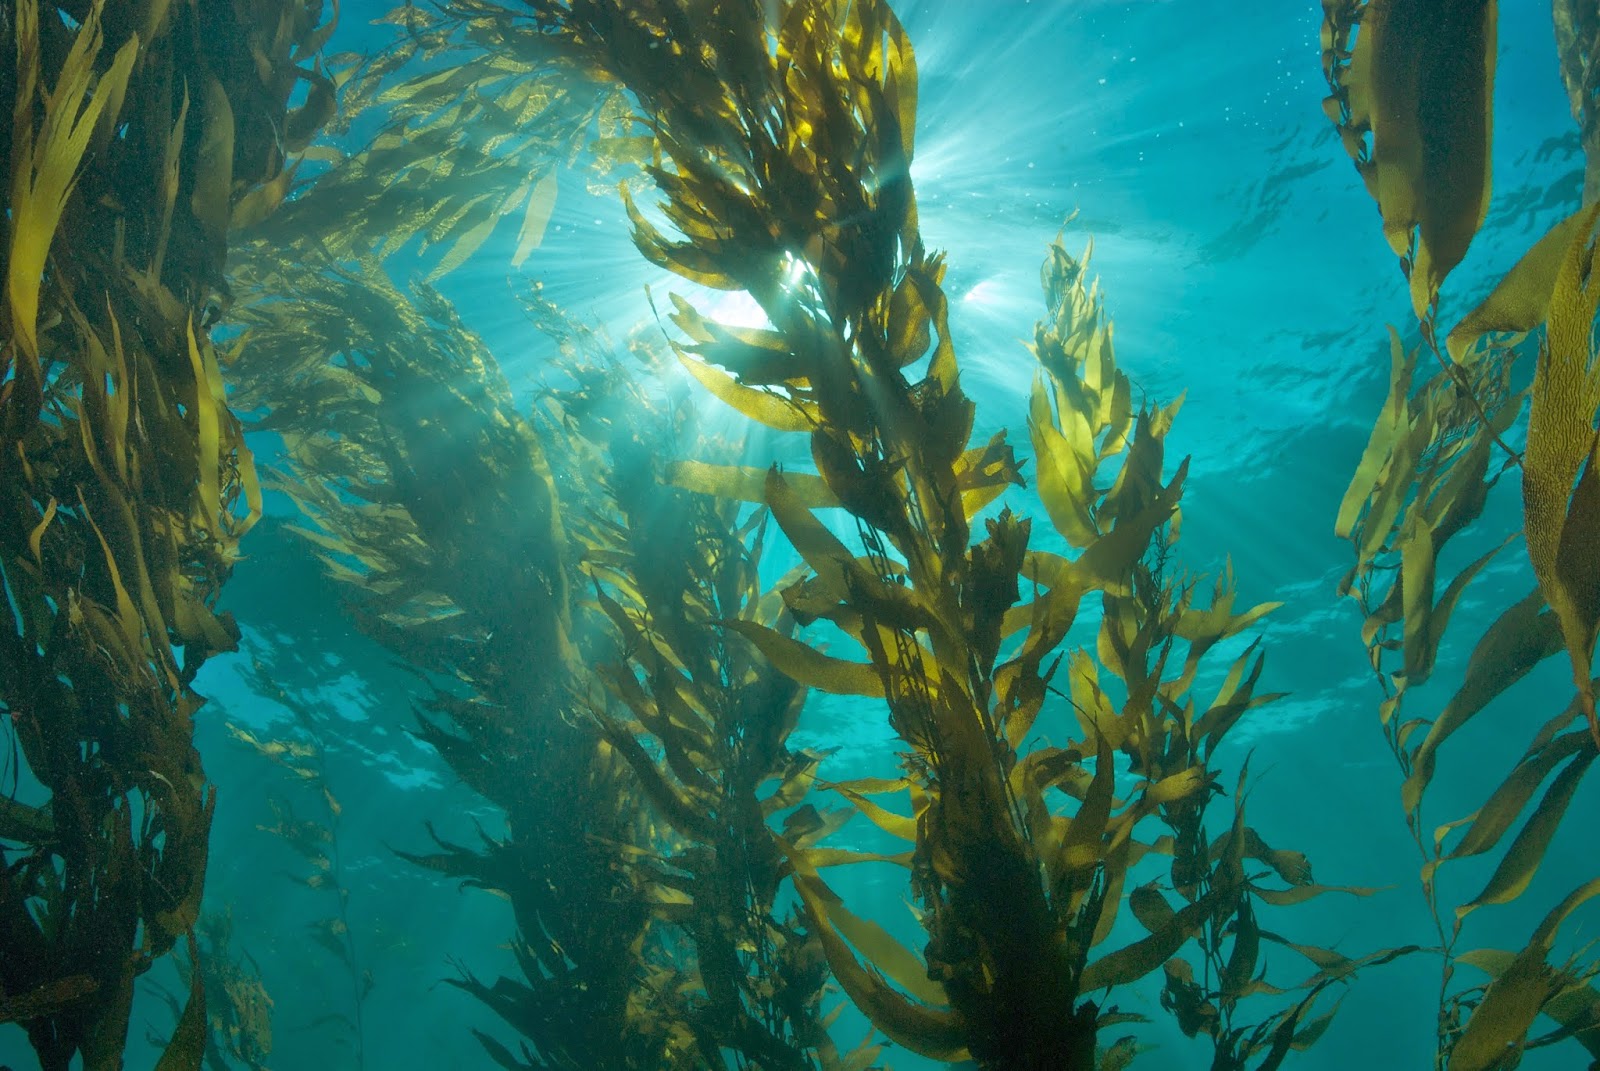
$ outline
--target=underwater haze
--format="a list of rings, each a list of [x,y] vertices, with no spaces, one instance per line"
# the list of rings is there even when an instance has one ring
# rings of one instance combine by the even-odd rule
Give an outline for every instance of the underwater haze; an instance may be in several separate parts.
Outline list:
[[[199,926],[215,1069],[583,1067],[581,1053],[617,1039],[601,1068],[1587,1067],[1600,1049],[1600,998],[1585,1006],[1596,902],[1577,904],[1538,975],[1576,1035],[1488,1064],[1436,1060],[1445,991],[1486,985],[1491,957],[1463,961],[1443,983],[1439,946],[1517,952],[1563,896],[1597,877],[1599,796],[1568,634],[1548,612],[1536,627],[1554,639],[1528,665],[1474,660],[1489,626],[1531,591],[1557,591],[1531,561],[1515,449],[1539,458],[1531,361],[1511,362],[1485,421],[1486,497],[1428,550],[1427,584],[1471,570],[1431,626],[1335,528],[1391,386],[1392,325],[1420,385],[1439,372],[1383,219],[1324,106],[1323,4],[1210,0],[889,0],[915,53],[911,222],[895,222],[889,291],[862,281],[867,252],[818,255],[730,170],[683,179],[697,133],[669,55],[623,52],[626,35],[548,36],[554,84],[605,71],[572,97],[579,120],[507,102],[545,59],[489,31],[492,3],[460,5],[473,34],[446,37],[435,11],[345,0],[322,51],[345,118],[325,114],[284,204],[229,237],[231,302],[207,325],[265,487],[220,608],[238,624],[237,649],[209,656],[194,679],[194,741],[216,793]],[[1501,0],[1492,35],[1492,195],[1429,320],[1442,340],[1585,197],[1585,139],[1563,82],[1552,4]],[[873,454],[840,412],[872,411],[881,445],[904,429],[881,415],[872,386],[830,395],[818,375],[751,371],[762,360],[799,362],[805,330],[841,324],[848,345],[871,320],[923,309],[917,352],[878,385],[934,424],[932,395],[972,402],[956,451],[994,446],[953,494],[957,519],[883,520],[873,460],[917,511],[924,449]],[[1015,735],[997,720],[972,754],[1053,771],[1033,812],[1003,772],[1011,814],[958,778],[957,743],[914,720],[904,679],[919,667],[922,704],[970,694],[999,711],[1014,658],[1038,702]],[[1105,432],[1073,424],[1037,323],[1056,309],[1102,301],[1123,393],[1090,386]],[[1068,957],[1114,898],[1087,962],[1141,944],[1061,1010],[984,921],[1050,904]],[[157,1068],[191,988],[185,945],[141,973],[124,1065]],[[663,245],[642,257],[635,235],[792,246],[779,293],[719,283],[708,255]],[[1241,709],[1169,770],[1141,749],[1139,728],[1096,714],[1144,702],[1151,718],[1195,722],[1222,689]],[[980,831],[1069,827],[1059,816],[1110,808],[1090,833],[1060,832],[1041,865],[1049,895],[1007,899],[1009,843]],[[1440,753],[1424,805],[1407,828],[1416,746],[1471,673],[1493,700]],[[1055,1055],[1009,1061],[1033,1014],[1105,1018],[1097,1057]],[[1432,909],[1418,873],[1486,806],[1511,809],[1499,847],[1440,866]],[[1274,1055],[1272,1026],[1234,1064],[1215,1056],[1219,1021],[1246,1031],[1316,991],[1282,1047],[1336,1006],[1337,1016]],[[879,208],[903,177],[863,154],[815,168]],[[1100,443],[1102,467],[1074,492],[1039,445]],[[1058,635],[1024,609],[1090,558]],[[679,460],[744,466],[743,502],[695,493],[710,479]],[[913,616],[920,567],[952,581],[949,619]],[[742,786],[784,797],[699,842]],[[507,56],[507,82],[446,84],[464,56]],[[0,1020],[0,1068],[42,1065],[19,1022]],[[738,757],[764,747],[768,769],[709,766],[698,718]],[[574,948],[631,926],[625,976]],[[918,541],[962,536],[991,549],[926,564]],[[1229,860],[1269,893],[1220,909]],[[1234,618],[1209,635],[1199,613],[1231,576]],[[1600,535],[1564,543],[1560,577],[1600,556]],[[1529,754],[1541,773],[1521,794],[1496,791]],[[1111,519],[1144,542],[1112,566]],[[1532,854],[1527,882],[1497,869],[1507,851]],[[820,103],[807,137],[844,145]],[[952,342],[960,384],[939,379],[939,347]],[[742,371],[705,348],[750,342]],[[1158,660],[1145,691],[1118,660]],[[1192,615],[1163,585],[1198,579]],[[654,0],[618,11],[742,7]],[[39,793],[24,762],[0,788]],[[945,252],[942,278],[905,241]],[[380,75],[358,57],[406,53]]]

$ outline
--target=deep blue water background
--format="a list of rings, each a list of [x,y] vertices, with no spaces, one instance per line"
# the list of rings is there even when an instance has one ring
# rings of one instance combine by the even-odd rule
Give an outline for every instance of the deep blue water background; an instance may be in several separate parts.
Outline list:
[[[1386,322],[1409,329],[1408,298],[1373,207],[1322,114],[1317,3],[1224,4],[1213,0],[924,0],[897,5],[917,48],[922,84],[916,177],[925,236],[949,251],[954,331],[982,426],[1009,428],[1020,447],[1032,361],[1022,346],[1042,308],[1036,273],[1048,242],[1075,209],[1065,240],[1075,250],[1091,237],[1122,364],[1153,399],[1188,391],[1172,449],[1192,455],[1181,556],[1192,569],[1213,572],[1231,555],[1244,601],[1284,600],[1264,630],[1270,658],[1262,688],[1292,692],[1235,732],[1233,769],[1253,746],[1251,819],[1271,844],[1307,850],[1321,882],[1392,887],[1366,900],[1330,897],[1271,918],[1270,927],[1352,953],[1431,938],[1397,798],[1398,776],[1376,726],[1377,688],[1366,666],[1354,606],[1333,591],[1350,555],[1332,533],[1333,515],[1387,386]],[[496,817],[410,736],[413,681],[346,625],[316,565],[284,529],[290,508],[277,500],[224,598],[245,629],[246,651],[209,663],[198,685],[212,699],[197,733],[219,795],[206,906],[233,911],[235,949],[253,955],[276,1002],[274,1068],[357,1066],[318,1016],[348,1007],[348,980],[304,928],[330,912],[329,896],[291,882],[300,860],[257,825],[271,822],[265,799],[295,792],[281,772],[229,738],[224,724],[280,728],[286,711],[250,690],[242,673],[251,656],[266,656],[327,715],[328,782],[342,803],[341,857],[359,955],[375,979],[364,1026],[367,1068],[492,1068],[468,1031],[475,1026],[509,1038],[490,1013],[441,981],[461,965],[488,976],[510,968],[508,915],[501,900],[439,881],[393,856],[389,847],[425,848],[424,819],[459,837]],[[1458,317],[1580,194],[1582,160],[1557,70],[1548,4],[1502,0],[1491,221],[1448,286],[1446,321]],[[571,311],[625,328],[644,317],[643,284],[666,285],[631,251],[621,207],[565,183],[546,243],[512,279],[498,238],[442,285],[494,345],[519,388],[531,388],[543,350],[513,306],[510,289],[536,277]],[[1362,977],[1326,1038],[1289,1065],[1301,1069],[1430,1067],[1436,967],[1416,956]],[[1432,818],[1456,818],[1510,767],[1533,729],[1566,694],[1565,666],[1546,666],[1449,751]],[[1579,830],[1600,802],[1593,782],[1572,806],[1566,830],[1523,904],[1473,917],[1465,946],[1519,947],[1537,916],[1595,868],[1596,850]],[[879,712],[832,699],[808,709],[801,742],[839,748],[825,772],[838,777],[883,770],[894,750]],[[1519,550],[1506,554],[1461,611],[1437,679],[1451,681],[1489,613],[1532,585]],[[911,941],[917,932],[896,874],[865,869],[838,882],[857,913],[876,916]],[[1144,1067],[1205,1068],[1207,1053],[1180,1037],[1150,995],[1123,1005],[1151,1015]],[[387,31],[362,25],[387,4],[348,0],[334,48],[364,48]],[[1516,491],[1507,481],[1492,502],[1486,529],[1515,527]],[[171,1029],[160,1001],[140,1000],[132,1034]],[[0,1062],[32,1066],[16,1030],[0,1027]],[[1449,903],[1470,898],[1483,872],[1468,868],[1444,883]],[[1524,1066],[1576,1067],[1575,1051],[1557,1050]],[[1284,951],[1270,957],[1285,980],[1308,973]],[[1575,943],[1595,935],[1593,910],[1570,923]],[[1419,711],[1442,690],[1432,687],[1413,699]],[[895,1052],[896,1069],[927,1066]],[[136,1045],[130,1067],[154,1064]]]

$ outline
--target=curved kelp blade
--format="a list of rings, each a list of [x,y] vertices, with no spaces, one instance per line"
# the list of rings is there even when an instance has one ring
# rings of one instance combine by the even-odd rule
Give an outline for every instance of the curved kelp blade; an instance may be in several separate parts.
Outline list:
[[[1385,235],[1409,275],[1414,310],[1420,319],[1428,316],[1444,278],[1462,259],[1486,214],[1490,191],[1490,153],[1497,0],[1370,0],[1363,8],[1344,0],[1324,0],[1323,62],[1333,92],[1325,103],[1382,214]],[[1347,48],[1352,30],[1356,36],[1353,49]]]
[[[1594,533],[1600,530],[1600,443],[1593,422],[1600,405],[1600,368],[1594,365],[1591,338],[1600,292],[1591,275],[1595,251],[1592,234],[1583,228],[1568,247],[1551,298],[1548,329],[1533,383],[1523,478],[1524,519],[1530,558],[1543,595],[1556,615],[1572,663],[1574,682],[1597,744],[1600,736],[1590,672],[1600,621],[1600,555],[1595,554]]]

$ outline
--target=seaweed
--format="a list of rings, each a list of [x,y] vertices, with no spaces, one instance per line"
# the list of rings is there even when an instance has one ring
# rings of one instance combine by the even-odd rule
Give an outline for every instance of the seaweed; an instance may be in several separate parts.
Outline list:
[[[182,974],[193,978],[198,972],[205,995],[205,1021],[204,1066],[210,1071],[226,1071],[240,1065],[252,1071],[266,1071],[265,1061],[272,1052],[271,1010],[274,1004],[263,983],[253,959],[247,953],[235,960],[231,947],[233,928],[231,911],[203,913],[196,927],[195,955],[174,957]],[[157,990],[162,1000],[171,1008],[175,1023],[182,1023],[187,1002],[163,987]],[[166,1050],[172,1039],[148,1036],[157,1049]]]
[[[539,175],[565,141],[587,135],[591,119],[602,143],[629,117],[606,111],[618,92],[571,91],[571,71],[535,47],[528,62],[507,50],[471,52],[486,32],[460,33],[407,9],[395,11],[409,39],[341,80],[354,110],[381,106],[385,126],[364,151],[334,159],[289,208],[262,228],[236,265],[247,329],[232,362],[242,404],[285,438],[290,468],[280,483],[314,523],[302,531],[347,590],[354,619],[431,682],[421,733],[468,783],[504,810],[508,833],[473,848],[439,840],[438,851],[406,858],[508,897],[518,918],[522,979],[457,980],[524,1036],[520,1055],[479,1033],[492,1058],[506,1066],[661,1066],[738,1050],[764,1066],[863,1066],[840,1062],[819,1019],[825,964],[815,944],[775,914],[782,862],[761,822],[773,808],[794,806],[816,762],[782,746],[802,692],[769,669],[758,672],[747,650],[730,665],[699,665],[692,685],[705,718],[696,782],[719,783],[726,801],[702,833],[651,804],[666,785],[649,756],[578,666],[613,659],[629,637],[607,636],[602,622],[621,623],[575,593],[574,580],[600,584],[658,623],[676,621],[671,640],[688,666],[714,616],[709,604],[671,609],[676,599],[735,597],[753,582],[755,562],[722,513],[676,529],[690,544],[674,546],[637,526],[649,495],[676,494],[637,472],[640,450],[596,425],[590,443],[553,395],[538,426],[515,411],[495,359],[426,282],[398,291],[382,264],[423,228],[407,204],[426,205],[430,218],[455,220],[526,163]],[[513,262],[526,256],[549,211],[549,171],[534,186]],[[568,406],[591,407],[630,381],[615,365],[586,398],[566,392]],[[430,273],[448,273],[484,236],[465,231]],[[653,566],[681,552],[693,567],[668,573],[627,564],[648,550]],[[407,75],[407,61],[446,53],[458,64]],[[690,769],[674,749],[693,729],[681,724],[662,741],[678,770]],[[502,113],[513,85],[528,96],[514,123]],[[726,693],[715,686],[729,672],[756,680]],[[581,491],[608,464],[605,494]],[[768,702],[790,695],[788,727]],[[603,153],[612,167],[627,160],[614,146]],[[635,421],[650,423],[641,394]],[[655,683],[672,671],[657,658]]]
[[[477,847],[441,841],[433,853],[401,853],[416,863],[509,898],[519,927],[514,946],[523,977],[486,983],[469,974],[456,981],[508,1021],[528,1041],[520,1058],[484,1034],[489,1053],[506,1066],[598,1067],[654,1064],[676,1037],[671,1017],[635,996],[671,982],[643,959],[652,913],[639,895],[628,859],[648,838],[626,764],[573,710],[572,579],[551,469],[533,426],[511,406],[509,389],[489,353],[438,294],[419,281],[408,298],[370,261],[362,274],[323,265],[308,266],[293,279],[295,300],[251,303],[241,363],[253,361],[268,402],[264,423],[285,436],[289,469],[279,481],[312,522],[303,531],[343,588],[352,620],[424,677],[428,690],[418,731],[464,781],[504,814],[504,833],[483,832]],[[280,373],[298,365],[305,378]]]
[[[1449,20],[1435,26],[1430,8],[1405,0],[1325,0],[1322,56],[1330,90],[1326,106],[1375,199],[1413,295],[1422,344],[1411,349],[1392,328],[1390,390],[1336,519],[1336,531],[1353,542],[1357,562],[1340,589],[1359,600],[1365,619],[1361,633],[1385,696],[1378,711],[1386,738],[1403,775],[1401,806],[1422,860],[1421,885],[1438,932],[1441,960],[1435,1065],[1461,1071],[1514,1066],[1523,1050],[1576,1036],[1594,1055],[1600,1008],[1583,988],[1595,966],[1549,962],[1561,923],[1600,891],[1595,881],[1584,882],[1551,908],[1520,952],[1458,951],[1465,920],[1475,912],[1525,895],[1600,746],[1592,669],[1600,592],[1593,551],[1597,526],[1594,418],[1600,404],[1591,339],[1596,306],[1587,277],[1593,256],[1595,207],[1578,207],[1529,250],[1498,285],[1450,330],[1441,333],[1439,287],[1480,226],[1488,200],[1496,5],[1491,2],[1453,4]],[[1551,708],[1508,773],[1471,814],[1428,830],[1422,808],[1447,744],[1545,659],[1565,652],[1572,667],[1574,698]],[[1408,692],[1430,678],[1454,612],[1490,563],[1521,534],[1536,588],[1500,610],[1477,640],[1462,677],[1436,714],[1406,717]],[[1464,533],[1489,533],[1496,485],[1514,469],[1521,485],[1523,527],[1469,562],[1439,590],[1438,564],[1447,545]],[[1555,5],[1563,73],[1590,144],[1585,39],[1594,27],[1571,5]],[[1479,893],[1446,918],[1437,879],[1445,863],[1484,855],[1495,865]],[[1456,967],[1465,962],[1490,972],[1489,984],[1454,988]],[[1423,348],[1435,356],[1441,371],[1418,384],[1417,363]],[[1542,1010],[1561,1027],[1536,1039],[1528,1035]]]
[[[910,885],[929,939],[922,958],[847,909],[818,873],[842,854],[780,838],[808,916],[847,995],[889,1039],[931,1057],[992,1067],[1094,1067],[1099,1029],[1134,1018],[1085,998],[1150,974],[1194,939],[1214,958],[1229,946],[1220,994],[1229,1007],[1212,1033],[1222,1065],[1273,1067],[1322,1028],[1302,1021],[1315,998],[1346,971],[1319,971],[1303,1000],[1251,1031],[1232,1026],[1232,1003],[1253,989],[1259,937],[1252,902],[1297,903],[1323,892],[1291,853],[1272,853],[1244,822],[1241,792],[1225,832],[1210,837],[1204,819],[1217,782],[1209,754],[1255,697],[1259,660],[1247,652],[1217,703],[1198,716],[1187,694],[1205,651],[1254,622],[1267,607],[1235,614],[1226,580],[1207,602],[1165,566],[1185,470],[1163,476],[1163,441],[1177,406],[1133,408],[1077,263],[1057,246],[1044,273],[1054,315],[1038,331],[1042,377],[1030,410],[1047,513],[1079,557],[1029,549],[1031,523],[1008,510],[979,516],[1021,474],[1003,435],[973,447],[974,406],[961,390],[939,255],[923,248],[908,169],[914,141],[916,66],[903,30],[884,4],[809,2],[690,10],[681,4],[535,0],[518,8],[468,0],[450,6],[469,25],[520,25],[632,92],[661,155],[649,168],[673,233],[662,232],[623,194],[645,258],[696,284],[750,293],[771,326],[752,330],[713,322],[674,298],[681,361],[711,393],[771,429],[809,434],[815,475],[685,464],[668,477],[688,489],[760,500],[809,570],[776,592],[799,624],[827,619],[860,645],[869,661],[842,659],[761,621],[727,621],[783,672],[818,690],[881,699],[905,750],[903,773],[833,786],[877,825],[911,843]],[[1069,747],[1026,746],[1063,659],[1056,651],[1088,594],[1102,596],[1099,658],[1124,695],[1114,703],[1086,654],[1071,660],[1072,703],[1085,739]],[[1131,867],[1168,851],[1182,908],[1145,912],[1150,935],[1091,962],[1090,949],[1109,936]],[[842,507],[854,524],[859,550],[844,543],[814,511]],[[1244,869],[1256,854],[1285,865],[1285,890]],[[1138,778],[1126,798],[1117,799],[1117,756]],[[1152,844],[1133,836],[1147,818],[1173,831]],[[890,811],[869,797],[904,792],[912,813]],[[1054,789],[1078,803],[1066,816],[1045,798]],[[1121,465],[1108,487],[1093,478],[1109,458]],[[1126,1063],[1130,1043],[1117,1042],[1106,1059]]]
[[[632,859],[650,843],[646,815],[625,763],[574,706],[578,657],[573,638],[572,573],[562,511],[544,447],[528,418],[517,412],[495,360],[438,293],[420,281],[403,294],[370,257],[343,266],[315,253],[291,269],[280,262],[270,233],[263,234],[256,259],[241,264],[257,299],[242,313],[249,325],[235,364],[264,424],[284,435],[290,470],[281,482],[313,523],[303,531],[345,589],[352,618],[429,682],[419,731],[461,778],[504,814],[504,832],[483,831],[477,847],[441,840],[433,853],[401,853],[419,864],[507,897],[519,924],[513,945],[522,977],[486,982],[467,972],[456,981],[522,1034],[521,1055],[476,1030],[491,1057],[507,1067],[667,1066],[689,1052],[689,1032],[674,1009],[679,980],[662,953]],[[321,178],[303,197],[314,206]]]
[[[375,124],[377,130],[354,152],[325,137],[309,148],[296,196],[272,215],[269,232],[242,231],[239,270],[270,270],[316,257],[347,266],[362,258],[379,263],[409,247],[428,262],[427,279],[436,280],[465,263],[507,220],[518,223],[512,267],[520,266],[541,242],[557,195],[557,172],[584,142],[582,134],[592,126],[602,137],[621,137],[616,91],[574,78],[571,70],[541,54],[522,55],[416,6],[404,5],[382,20],[402,28],[388,46],[366,57],[344,53],[328,58],[338,108],[328,133],[343,134]]]
[[[1600,66],[1594,62],[1600,51],[1600,13],[1580,0],[1558,0],[1553,5],[1553,11],[1561,75],[1569,97],[1573,115],[1579,126],[1582,145],[1588,161],[1585,175],[1584,202],[1591,203],[1600,197]]]
[[[669,482],[673,458],[697,441],[688,407],[668,407],[607,351],[603,336],[562,321],[556,311],[540,301],[534,307],[543,328],[566,339],[564,369],[577,385],[549,394],[551,415],[595,451],[579,470],[592,474],[596,505],[576,537],[597,604],[615,630],[620,657],[596,669],[601,692],[591,703],[591,713],[614,748],[627,760],[670,835],[654,856],[645,893],[685,938],[685,964],[697,982],[687,1014],[705,1066],[722,1066],[725,1051],[753,1068],[864,1068],[878,1052],[869,1042],[841,1056],[826,1029],[821,1003],[828,972],[821,944],[795,917],[783,919],[777,907],[787,866],[768,822],[782,820],[786,836],[806,847],[837,829],[852,814],[847,808],[821,813],[805,799],[824,755],[787,747],[808,692],[773,666],[743,634],[749,626],[793,629],[781,599],[761,591],[759,568],[769,524],[768,513],[681,490]]]
[[[270,211],[286,165],[276,132],[287,124],[315,127],[315,117],[288,106],[296,83],[321,76],[301,64],[317,47],[321,5],[268,2],[208,5],[43,4],[19,0],[4,22],[6,204],[4,354],[0,361],[0,578],[7,593],[0,642],[0,704],[9,750],[0,891],[0,1003],[25,1029],[44,1069],[120,1067],[134,981],[193,930],[203,886],[214,795],[192,744],[192,725],[203,701],[190,685],[205,658],[234,645],[237,629],[213,605],[260,503],[250,456],[225,398],[210,332],[229,295],[223,272],[231,221]],[[204,1023],[204,992],[193,986],[181,1028],[161,1060],[162,1069],[199,1066],[194,1023]]]

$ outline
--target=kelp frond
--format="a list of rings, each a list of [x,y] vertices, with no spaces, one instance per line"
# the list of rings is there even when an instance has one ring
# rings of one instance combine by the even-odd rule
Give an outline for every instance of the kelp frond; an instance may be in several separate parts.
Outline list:
[[[1525,1047],[1586,1034],[1600,1007],[1580,990],[1592,968],[1548,963],[1561,923],[1595,893],[1593,881],[1567,895],[1517,954],[1457,951],[1466,918],[1484,907],[1508,903],[1528,892],[1600,747],[1592,664],[1600,618],[1600,576],[1593,551],[1600,520],[1594,423],[1600,400],[1593,342],[1596,301],[1591,280],[1596,210],[1575,205],[1438,344],[1439,286],[1483,221],[1488,199],[1496,3],[1453,4],[1447,18],[1411,0],[1326,0],[1323,44],[1330,113],[1375,197],[1410,284],[1424,344],[1443,371],[1417,383],[1417,356],[1392,329],[1390,390],[1337,517],[1336,530],[1354,544],[1356,564],[1341,589],[1359,599],[1365,616],[1362,637],[1384,692],[1379,719],[1404,777],[1401,803],[1422,859],[1421,882],[1437,925],[1442,955],[1436,1067],[1484,1069],[1514,1064]],[[1576,695],[1544,712],[1525,750],[1473,813],[1428,830],[1422,809],[1448,744],[1543,661],[1566,651]],[[1455,610],[1472,596],[1487,568],[1520,533],[1537,588],[1492,613],[1448,699],[1431,714],[1410,715],[1409,694],[1431,676]],[[1592,76],[1586,47],[1596,28],[1573,4],[1555,5],[1563,74],[1594,166]],[[1520,465],[1523,530],[1507,532],[1439,588],[1438,568],[1453,540],[1492,524],[1495,485],[1512,465]],[[1438,874],[1447,862],[1488,855],[1494,867],[1478,893],[1445,919]],[[1451,988],[1457,963],[1473,963],[1495,976],[1487,987]],[[1531,385],[1519,390],[1514,364],[1522,353],[1536,353]],[[1537,1043],[1528,1037],[1541,1010],[1563,1026]]]
[[[79,1060],[88,1071],[121,1066],[134,979],[191,933],[199,910],[214,795],[192,744],[193,720],[203,701],[189,685],[206,658],[235,644],[234,622],[213,607],[261,503],[251,460],[224,394],[210,331],[227,291],[222,276],[230,218],[280,182],[286,165],[274,134],[293,118],[286,103],[321,32],[307,5],[271,2],[222,8],[162,4],[138,13],[100,2],[66,5],[23,0],[7,7],[6,40],[14,65],[3,82],[6,214],[0,315],[0,584],[9,593],[0,638],[0,711],[15,754],[35,789],[7,805],[0,884],[0,1003],[26,1027],[42,1066],[52,1071]],[[163,1067],[199,1067],[206,1007],[199,972]]]
[[[1093,1067],[1098,1026],[1124,1020],[1084,997],[1149,974],[1195,937],[1236,919],[1230,1006],[1254,977],[1252,897],[1293,903],[1322,892],[1298,866],[1288,892],[1247,879],[1241,861],[1264,848],[1236,810],[1232,831],[1212,843],[1201,822],[1214,782],[1208,754],[1256,698],[1248,653],[1206,717],[1181,718],[1189,685],[1207,648],[1249,626],[1266,608],[1235,615],[1226,585],[1207,605],[1151,561],[1168,543],[1185,470],[1165,476],[1162,443],[1177,407],[1134,412],[1079,265],[1057,249],[1046,273],[1054,313],[1038,332],[1042,379],[1031,410],[1035,440],[1051,471],[1040,479],[1050,513],[1082,555],[1072,559],[1029,549],[1031,524],[1007,510],[979,517],[1020,474],[1003,438],[973,447],[974,406],[961,390],[939,257],[922,246],[909,174],[916,100],[915,60],[903,30],[884,4],[783,4],[770,22],[751,4],[690,18],[678,3],[547,2],[528,5],[536,30],[633,94],[662,154],[649,171],[663,197],[664,232],[629,202],[637,244],[647,258],[696,283],[750,292],[771,324],[759,330],[716,323],[674,298],[683,360],[710,391],[759,423],[809,434],[817,474],[755,473],[696,463],[673,467],[668,478],[683,488],[760,498],[809,571],[780,590],[787,611],[802,624],[826,617],[860,645],[866,662],[830,654],[758,620],[737,628],[774,665],[812,688],[884,700],[891,725],[909,749],[904,775],[836,786],[868,818],[911,843],[910,883],[930,938],[924,959],[849,912],[817,872],[838,853],[785,840],[796,886],[844,990],[889,1039],[940,1060],[975,1058],[982,1067]],[[1066,749],[1025,747],[1060,664],[1056,652],[1089,592],[1106,602],[1099,656],[1128,692],[1126,705],[1076,703],[1087,739]],[[1153,851],[1175,852],[1174,885],[1189,902],[1152,923],[1149,938],[1092,960],[1090,949],[1109,934],[1129,867]],[[1308,999],[1233,1054],[1239,1058],[1295,1042]],[[853,517],[860,546],[850,547],[814,511],[839,505]],[[513,11],[479,0],[454,7],[467,18],[517,26]],[[1119,800],[1113,755],[1126,754],[1144,781]],[[1133,836],[1145,820],[1166,822],[1173,838],[1150,844]],[[879,806],[871,796],[906,792],[911,816]],[[1070,816],[1046,803],[1052,788],[1078,800]],[[1108,488],[1092,474],[1114,457],[1121,465]],[[1188,651],[1176,675],[1164,671],[1173,650]],[[1085,668],[1082,687],[1102,697]]]

